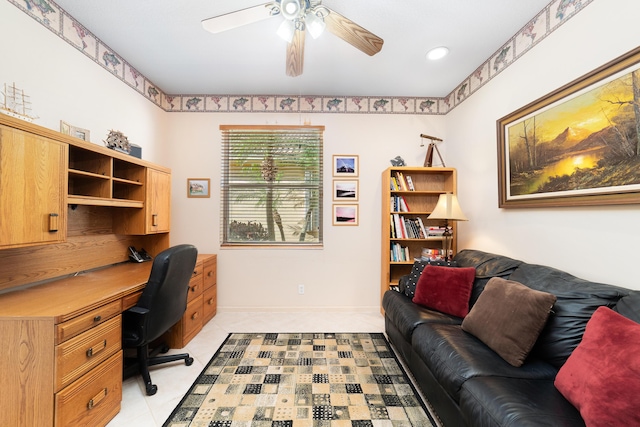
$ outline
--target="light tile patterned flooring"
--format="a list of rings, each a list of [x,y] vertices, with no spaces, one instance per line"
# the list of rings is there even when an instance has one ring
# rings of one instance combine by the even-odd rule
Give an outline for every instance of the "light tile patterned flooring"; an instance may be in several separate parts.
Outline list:
[[[194,364],[188,367],[181,361],[162,366],[152,367],[151,376],[153,383],[159,387],[155,396],[146,396],[143,383],[139,376],[126,379],[123,384],[123,397],[121,411],[108,425],[108,427],[161,427],[229,333],[236,332],[384,332],[384,317],[379,313],[354,313],[336,312],[318,313],[297,312],[287,313],[265,312],[219,312],[183,350],[170,350],[171,353],[188,352],[194,359]]]

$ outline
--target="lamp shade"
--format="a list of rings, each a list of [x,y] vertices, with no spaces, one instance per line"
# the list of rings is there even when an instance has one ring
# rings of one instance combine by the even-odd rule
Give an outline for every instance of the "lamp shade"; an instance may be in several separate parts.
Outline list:
[[[431,219],[442,219],[451,220],[466,221],[467,219],[460,207],[456,195],[449,193],[440,195],[436,206],[428,218]]]

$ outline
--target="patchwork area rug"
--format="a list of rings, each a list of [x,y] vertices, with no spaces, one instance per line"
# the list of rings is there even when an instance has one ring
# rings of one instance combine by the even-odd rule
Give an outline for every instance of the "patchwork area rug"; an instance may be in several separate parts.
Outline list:
[[[415,426],[426,427],[435,425],[399,363],[382,333],[231,333],[166,422],[164,427],[408,427]]]

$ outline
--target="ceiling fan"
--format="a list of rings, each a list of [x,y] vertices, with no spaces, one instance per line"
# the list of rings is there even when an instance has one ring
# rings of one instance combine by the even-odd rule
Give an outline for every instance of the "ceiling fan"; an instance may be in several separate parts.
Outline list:
[[[381,50],[384,40],[331,9],[321,4],[322,0],[276,0],[270,2],[206,19],[202,21],[204,29],[213,33],[218,33],[279,15],[285,18],[276,33],[288,42],[286,62],[286,74],[293,77],[303,74],[305,29],[313,38],[317,38],[325,28],[332,33],[368,55],[373,56]]]

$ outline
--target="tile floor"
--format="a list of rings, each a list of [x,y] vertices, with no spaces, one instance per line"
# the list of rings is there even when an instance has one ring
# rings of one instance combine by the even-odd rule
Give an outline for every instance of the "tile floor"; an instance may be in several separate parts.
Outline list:
[[[346,313],[338,312],[316,313],[233,312],[222,312],[217,314],[183,350],[171,350],[171,352],[188,352],[195,359],[193,365],[187,367],[181,362],[176,362],[169,365],[153,367],[151,373],[152,382],[158,386],[158,392],[153,396],[146,396],[143,383],[139,376],[126,379],[123,384],[123,398],[120,413],[109,423],[107,427],[159,427],[163,424],[226,337],[233,332],[384,332],[384,317],[379,313]]]

